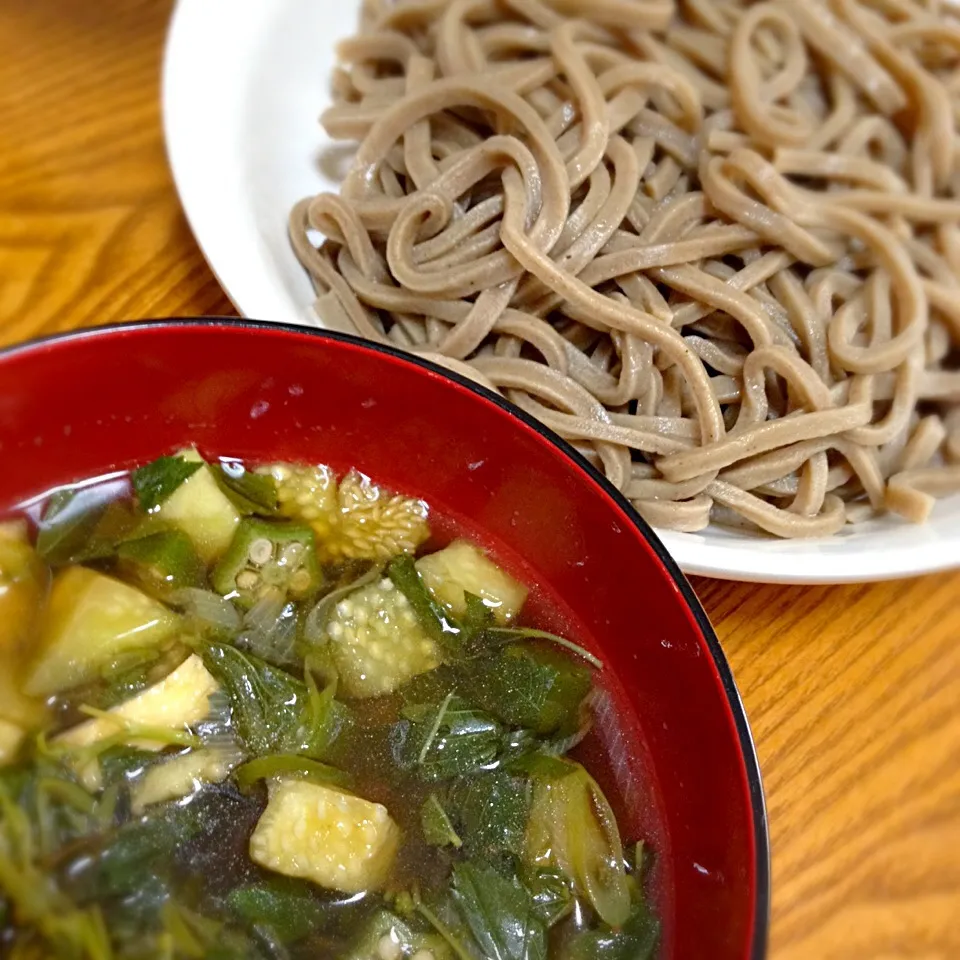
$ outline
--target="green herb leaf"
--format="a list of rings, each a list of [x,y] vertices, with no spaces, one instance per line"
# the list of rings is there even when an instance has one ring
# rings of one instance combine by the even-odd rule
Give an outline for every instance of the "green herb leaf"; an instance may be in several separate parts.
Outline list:
[[[167,661],[165,657],[158,657],[155,649],[151,650],[134,651],[104,668],[99,682],[94,685],[80,688],[68,697],[72,702],[103,710],[108,710],[138,694],[156,682],[158,666]]]
[[[272,516],[278,512],[278,497],[276,483],[272,476],[253,472],[245,469],[241,464],[234,462],[226,462],[212,468],[213,476],[225,494],[242,514],[258,514]]]
[[[131,475],[132,484],[140,506],[145,513],[155,509],[173,494],[183,483],[204,466],[203,461],[190,461],[178,456],[164,456],[134,471]]]
[[[330,920],[330,906],[319,899],[309,883],[285,878],[272,878],[262,882],[236,888],[226,897],[226,905],[235,917],[250,928],[260,926],[269,927],[276,937],[284,943],[291,943],[301,939],[309,933],[323,928]]]
[[[601,929],[583,931],[575,936],[568,947],[567,957],[571,960],[649,960],[654,956],[659,936],[659,925],[646,904],[638,901],[634,903],[633,909],[625,924],[618,930],[605,925]]]
[[[406,720],[396,725],[394,738],[396,759],[402,768],[416,770],[424,780],[440,780],[465,775],[493,763],[499,755],[505,733],[500,724],[488,715],[475,709],[464,700],[451,694],[439,705],[424,704],[407,706],[401,711]]]
[[[559,870],[538,870],[524,880],[532,895],[534,903],[534,911],[549,929],[568,915],[574,907],[574,895],[570,881]]]
[[[456,653],[462,649],[461,628],[457,622],[434,598],[426,586],[416,568],[413,558],[407,554],[392,559],[387,567],[387,575],[410,603],[424,631],[436,642],[449,651]]]
[[[178,848],[201,830],[202,824],[189,805],[164,804],[150,815],[124,825],[95,861],[84,863],[85,868],[75,872],[77,879],[83,878],[79,886],[90,899],[98,897],[129,896],[139,892],[146,877],[155,874],[157,867],[168,869]]]
[[[476,945],[470,932],[464,925],[451,896],[448,895],[437,904],[427,904],[420,900],[415,902],[415,910],[422,917],[436,930],[446,948],[453,952],[457,960],[487,960],[478,955]],[[359,956],[354,960],[361,960]]]
[[[446,846],[461,847],[462,843],[446,811],[435,793],[431,793],[421,809],[421,825],[424,838],[429,845],[441,847]]]
[[[151,764],[157,762],[157,753],[123,745],[118,745],[101,752],[98,758],[103,783],[108,786],[114,784],[121,783],[136,777]]]
[[[482,862],[493,862],[503,854],[522,855],[531,797],[528,781],[501,771],[494,771],[458,781],[450,791],[449,806],[459,827],[467,856]]]
[[[494,655],[463,663],[461,670],[465,681],[459,686],[465,695],[509,726],[530,729],[541,735],[554,733],[569,734],[581,727],[582,702],[592,688],[592,674],[589,668],[555,649],[521,644],[512,644]]]
[[[199,588],[205,584],[206,576],[205,568],[197,553],[192,541],[186,534],[178,530],[170,530],[156,533],[126,541],[117,547],[118,568],[121,575],[142,586],[153,595],[163,597],[169,596],[175,590],[185,588]]]
[[[335,700],[332,689],[320,693],[292,675],[234,647],[224,644],[208,644],[202,652],[205,665],[221,684],[230,698],[233,722],[245,747],[256,756],[277,752],[302,754],[321,759],[337,735],[344,719],[344,707]]]
[[[492,869],[467,862],[455,865],[453,869],[453,897],[462,916],[485,957],[491,960],[546,960],[547,954],[546,928],[536,912],[531,894],[517,878],[506,879]]]
[[[486,630],[495,624],[494,611],[484,603],[482,598],[465,590],[464,595],[467,610],[459,620],[459,624],[461,631],[461,642],[464,647],[469,648],[478,646],[483,637]]]
[[[36,546],[38,553],[44,561],[53,566],[61,566],[106,558],[113,554],[119,541],[131,532],[137,520],[128,505],[116,502],[116,490],[108,486],[101,485],[73,490],[59,491],[50,498],[38,527]]]

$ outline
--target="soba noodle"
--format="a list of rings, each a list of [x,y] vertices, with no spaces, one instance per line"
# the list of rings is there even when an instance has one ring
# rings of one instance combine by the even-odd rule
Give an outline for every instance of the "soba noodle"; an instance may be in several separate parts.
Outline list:
[[[493,388],[571,441],[657,526],[695,532],[713,520],[789,537],[826,535],[885,511],[922,522],[937,496],[960,491],[960,9],[946,0],[413,0],[366,0],[358,35],[340,45],[333,104],[321,118],[331,137],[361,142],[339,194],[304,199],[291,214],[291,241],[318,289],[317,312],[322,322],[430,357]]]

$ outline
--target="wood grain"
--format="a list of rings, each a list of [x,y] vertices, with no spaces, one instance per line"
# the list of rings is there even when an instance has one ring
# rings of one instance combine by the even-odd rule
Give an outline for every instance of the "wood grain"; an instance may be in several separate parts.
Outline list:
[[[960,573],[886,584],[829,588],[789,588],[695,581],[731,660],[757,738],[771,816],[774,886],[771,956],[776,960],[946,960],[960,957]],[[159,68],[170,3],[157,0],[4,0],[0,7],[0,343],[85,325],[135,318],[234,312],[200,255],[183,218],[165,161],[159,114]]]

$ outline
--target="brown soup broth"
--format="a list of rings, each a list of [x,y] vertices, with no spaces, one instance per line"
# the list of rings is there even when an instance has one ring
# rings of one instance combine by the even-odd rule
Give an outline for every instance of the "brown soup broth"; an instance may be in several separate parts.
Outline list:
[[[290,874],[277,880],[281,872],[251,859],[251,840],[273,797],[264,780],[239,785],[233,773],[209,784],[198,779],[186,795],[134,810],[134,787],[157,760],[154,753],[122,758],[125,742],[97,757],[104,770],[112,750],[128,767],[112,785],[115,806],[103,819],[102,829],[65,829],[35,865],[56,887],[61,901],[82,912],[104,905],[111,936],[134,936],[154,924],[165,897],[187,908],[187,937],[205,943],[207,920],[230,933],[242,927],[253,951],[203,955],[306,958],[354,956],[356,936],[378,910],[388,907],[424,926],[421,915],[409,907],[409,893],[427,898],[450,883],[451,870],[466,857],[456,845],[437,845],[426,836],[422,811],[446,784],[425,777],[417,767],[400,769],[399,761],[417,721],[409,720],[411,690],[441,704],[463,689],[453,665],[410,677],[402,686],[375,696],[355,696],[339,685],[336,696],[350,716],[321,760],[349,774],[349,793],[386,808],[402,837],[386,881],[376,890],[338,891]],[[645,871],[638,881],[659,916],[669,912],[669,854],[660,816],[661,801],[640,726],[619,680],[606,669],[593,672],[589,732],[568,750],[569,760],[586,768],[607,799],[620,830],[625,852],[643,842]],[[11,516],[29,520],[31,542],[49,535],[51,511],[59,506],[62,542],[87,534],[93,546],[102,532],[105,504],[122,505],[108,532],[120,541],[139,540],[141,520],[147,535],[166,534],[163,506],[138,515],[129,474],[115,474],[48,492],[22,505]],[[466,539],[486,551],[506,575],[530,588],[521,611],[509,627],[556,633],[598,655],[603,650],[561,598],[546,589],[520,546],[493,542],[467,518],[430,509],[428,538],[417,546],[417,555],[434,554]],[[119,674],[115,671],[46,696],[45,743],[56,743],[59,732],[91,721],[90,703],[113,709],[126,700],[112,693]],[[284,918],[299,936],[274,939],[269,922],[246,925],[228,905],[237,890],[270,885],[291,897],[300,918]],[[548,958],[563,958],[581,930],[596,928],[599,919],[579,901],[571,913],[548,929]],[[23,910],[9,894],[3,900],[1,954],[23,949]],[[372,564],[365,560],[329,556],[320,563],[324,588],[349,581]],[[106,547],[65,566],[81,565],[143,588]],[[10,797],[16,792],[18,771],[37,761],[32,729],[15,760],[0,769],[0,784]],[[159,656],[151,669],[128,688],[136,696],[160,681],[188,651],[178,648],[168,663]],[[241,736],[235,713],[220,696],[218,737]],[[111,876],[124,874],[123,857],[138,859],[141,883],[122,877],[112,889]],[[304,675],[303,659],[278,666],[299,681]],[[39,933],[30,934],[39,944],[52,936],[38,918],[28,918]],[[291,603],[301,632],[308,605]],[[536,638],[525,641],[533,651],[551,649],[550,641]],[[446,957],[444,939],[428,928],[439,956]],[[284,531],[301,519],[287,517],[276,528]],[[30,678],[30,657],[19,665]],[[489,767],[507,769],[502,758]]]

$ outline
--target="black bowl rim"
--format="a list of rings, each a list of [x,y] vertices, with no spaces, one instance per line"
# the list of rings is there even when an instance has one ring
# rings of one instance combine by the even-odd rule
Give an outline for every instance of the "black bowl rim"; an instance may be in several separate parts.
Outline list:
[[[453,381],[495,405],[536,432],[559,449],[621,508],[653,550],[673,580],[701,631],[721,680],[734,720],[747,775],[754,825],[756,886],[755,897],[755,920],[750,960],[764,960],[767,954],[771,904],[771,870],[768,816],[756,747],[743,703],[729,664],[713,627],[691,585],[654,530],[610,481],[565,440],[526,412],[480,384],[434,362],[394,347],[367,340],[355,335],[327,329],[252,319],[212,315],[200,317],[175,317],[113,323],[77,329],[33,338],[0,349],[0,358],[35,349],[49,343],[96,337],[129,329],[191,327],[224,327],[255,330],[279,330],[324,340],[345,342],[419,366]]]

